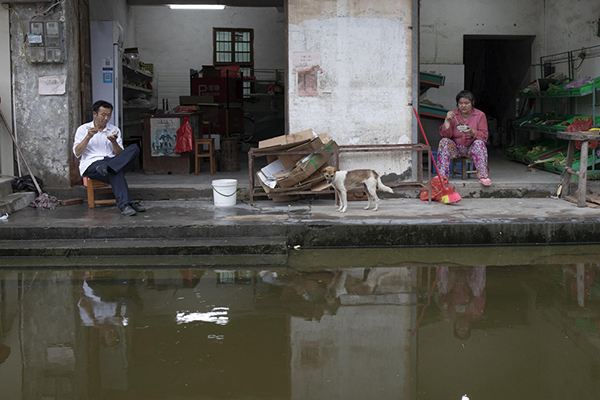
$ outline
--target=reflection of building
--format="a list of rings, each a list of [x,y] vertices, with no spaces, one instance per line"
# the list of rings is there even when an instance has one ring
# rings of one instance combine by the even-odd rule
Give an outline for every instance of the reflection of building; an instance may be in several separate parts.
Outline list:
[[[18,273],[14,271],[0,271],[0,343],[10,348],[10,353],[6,355],[7,349],[4,350],[3,362],[0,365],[0,386],[2,392],[2,396],[18,399],[21,388],[22,376],[22,360],[21,358],[18,331],[19,317],[19,303]]]
[[[292,353],[291,365],[292,399],[411,399],[411,380],[415,379],[414,337],[410,335],[414,322],[416,297],[412,277],[415,270],[411,268],[373,268],[369,270],[359,269],[345,270],[339,273],[331,283],[331,290],[341,303],[335,315],[325,314],[319,321],[296,317],[290,317],[290,329]]]

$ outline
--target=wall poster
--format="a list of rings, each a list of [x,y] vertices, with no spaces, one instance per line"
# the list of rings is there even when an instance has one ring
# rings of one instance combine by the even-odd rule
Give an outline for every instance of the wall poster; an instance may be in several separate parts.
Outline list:
[[[151,156],[154,157],[164,156],[179,157],[180,154],[174,152],[177,140],[177,131],[180,126],[180,118],[150,118],[151,144]]]

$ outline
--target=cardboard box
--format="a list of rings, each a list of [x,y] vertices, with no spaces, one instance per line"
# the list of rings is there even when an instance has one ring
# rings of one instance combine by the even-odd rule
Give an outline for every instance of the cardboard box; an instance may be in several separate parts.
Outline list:
[[[294,168],[298,162],[314,151],[319,150],[324,148],[326,143],[330,141],[326,134],[322,134],[308,142],[303,143],[290,148],[285,152],[278,156],[279,159],[282,163],[286,169]],[[305,151],[307,154],[290,154],[287,152],[294,152],[296,151]]]
[[[265,190],[268,193],[276,187],[277,181],[275,175],[290,172],[290,170],[284,167],[278,159],[264,167],[259,171],[257,173],[258,180]]]
[[[291,187],[305,180],[320,169],[334,154],[334,151],[340,149],[335,141],[330,140],[322,149],[302,160],[291,172],[287,173],[285,177],[277,180],[277,185],[282,188]]]
[[[284,135],[269,139],[265,140],[259,142],[259,149],[274,147],[296,143],[307,140],[312,140],[316,136],[311,128],[307,130],[287,135]]]

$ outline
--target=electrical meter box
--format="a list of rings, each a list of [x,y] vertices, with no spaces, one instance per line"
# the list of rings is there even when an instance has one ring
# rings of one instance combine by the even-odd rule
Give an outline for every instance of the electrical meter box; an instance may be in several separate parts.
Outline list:
[[[63,63],[65,60],[65,49],[62,24],[58,21],[30,21],[30,30],[27,35],[28,53],[29,61],[33,63]]]

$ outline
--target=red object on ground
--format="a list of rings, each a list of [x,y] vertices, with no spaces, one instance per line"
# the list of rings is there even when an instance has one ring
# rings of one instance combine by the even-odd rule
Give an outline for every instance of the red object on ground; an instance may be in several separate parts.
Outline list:
[[[432,192],[432,199],[438,201],[448,204],[457,202],[461,200],[461,196],[456,192],[454,187],[449,187],[448,177],[441,177],[435,159],[430,150],[430,155],[437,174],[438,176],[431,180]],[[413,110],[416,117],[422,134],[425,140],[426,144],[430,147],[428,140],[426,136],[419,117],[416,109],[413,106]],[[438,200],[434,194],[434,184],[436,187],[441,184],[442,189]],[[437,182],[435,184],[434,181],[437,177]],[[421,196],[423,194],[421,191]],[[424,199],[421,197],[422,201]]]

